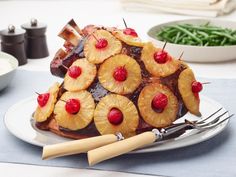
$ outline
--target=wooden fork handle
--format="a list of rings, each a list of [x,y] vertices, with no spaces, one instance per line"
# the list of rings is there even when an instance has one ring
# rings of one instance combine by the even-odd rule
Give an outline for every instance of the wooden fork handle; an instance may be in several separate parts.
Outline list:
[[[155,133],[150,131],[151,132],[145,132],[141,134],[131,137],[121,141],[115,142],[111,144],[100,147],[99,148],[88,151],[88,161],[90,166],[94,165],[102,161],[121,155],[131,151],[142,147],[147,145],[151,144],[157,140],[158,138]]]
[[[49,145],[43,147],[42,159],[46,159],[59,157],[69,155],[83,153],[88,151],[92,149],[98,148],[98,147],[106,145],[117,141],[117,136],[113,134],[107,134],[109,135],[98,136],[90,138],[83,139],[79,140],[75,140],[67,142],[57,144]]]

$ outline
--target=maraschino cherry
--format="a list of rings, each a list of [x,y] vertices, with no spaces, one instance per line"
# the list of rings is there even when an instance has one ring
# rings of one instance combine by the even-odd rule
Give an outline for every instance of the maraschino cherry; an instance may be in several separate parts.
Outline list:
[[[154,59],[157,63],[162,64],[166,63],[167,59],[167,54],[168,56],[167,52],[163,51],[157,51],[159,52],[155,52],[153,58],[154,56]]]
[[[98,39],[93,33],[92,35],[96,41],[95,47],[98,49],[103,49],[107,47],[108,43],[107,39],[103,38]]]
[[[95,46],[97,49],[102,49],[107,47],[108,43],[108,41],[104,38],[100,38],[102,39],[97,39],[97,44],[96,42]]]
[[[195,81],[193,81],[192,84],[192,92],[195,93],[199,93],[203,88],[202,83]]]
[[[123,30],[123,32],[125,35],[129,35],[134,37],[138,37],[138,35],[134,29],[130,28],[127,28]]]
[[[78,66],[70,66],[72,67],[68,68],[68,74],[70,77],[75,79],[81,75],[82,71],[82,69]]]
[[[112,108],[108,114],[108,119],[110,123],[114,125],[118,125],[122,123],[123,119],[123,115],[121,111],[120,110],[116,108]]]
[[[126,80],[127,78],[128,73],[125,67],[123,66],[119,66],[121,67],[117,67],[114,72],[113,75],[114,79],[117,81],[121,82]]]
[[[49,99],[50,95],[51,94],[47,93],[41,94],[37,93],[38,95],[37,100],[38,104],[40,107],[44,107],[47,103]]]
[[[167,62],[168,58],[168,53],[164,51],[165,45],[166,47],[166,41],[161,51],[158,51],[154,53],[153,57],[156,62],[160,64],[163,64]]]
[[[80,108],[80,101],[77,99],[69,99],[68,101],[67,99],[65,106],[65,110],[70,114],[75,114],[79,112]]]
[[[123,32],[125,35],[129,35],[134,37],[138,37],[138,35],[134,29],[130,28],[128,28],[125,20],[124,19],[123,17],[123,21],[126,28],[123,30]]]
[[[157,93],[159,94],[156,94],[152,101],[152,105],[154,109],[159,110],[157,111],[162,112],[167,105],[168,103],[168,98],[165,94],[161,93]]]

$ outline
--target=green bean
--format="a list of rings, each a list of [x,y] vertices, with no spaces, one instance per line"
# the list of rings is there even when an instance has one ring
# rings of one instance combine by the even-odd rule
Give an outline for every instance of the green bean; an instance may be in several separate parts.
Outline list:
[[[210,22],[209,20],[208,22],[207,22],[202,26],[209,26]]]
[[[236,30],[214,26],[210,25],[209,22],[201,25],[183,24],[179,24],[167,26],[162,28],[156,35],[159,40],[165,41],[178,44],[190,45],[205,46],[219,46],[232,45],[236,45]]]
[[[186,25],[178,25],[185,28],[195,29],[199,30],[214,31],[225,31],[223,29],[219,28],[210,27],[196,26],[192,26],[188,25],[190,26]]]
[[[178,32],[175,38],[174,43],[178,43],[177,42],[180,36],[181,32]]]
[[[224,39],[221,41],[220,46],[224,46],[225,42],[226,44],[227,38],[225,36]]]
[[[178,29],[184,33],[185,33],[189,36],[193,38],[195,40],[200,43],[202,43],[202,41],[190,32],[186,29],[179,26],[171,26],[174,28]]]
[[[166,42],[170,42],[173,43],[172,39],[167,35],[169,34],[164,34],[163,37],[168,41]]]
[[[212,32],[212,33],[217,35],[226,37],[234,41],[236,41],[236,38],[235,38],[230,35],[226,33],[214,32]]]
[[[206,38],[210,37],[209,36],[206,32],[202,31],[197,31],[197,33],[205,37]]]

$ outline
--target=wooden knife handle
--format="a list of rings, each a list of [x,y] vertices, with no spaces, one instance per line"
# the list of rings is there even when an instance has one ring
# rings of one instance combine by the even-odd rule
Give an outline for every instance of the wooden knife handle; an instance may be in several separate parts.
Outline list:
[[[88,161],[90,166],[94,165],[102,161],[121,155],[131,151],[142,147],[154,143],[157,138],[155,134],[155,133],[151,132],[145,132],[141,134],[128,138],[124,140],[120,141],[107,145],[88,151]]]
[[[117,136],[113,134],[107,134],[109,135],[98,136],[84,139],[71,141],[66,142],[57,144],[49,145],[44,146],[43,148],[42,159],[46,159],[59,157],[69,155],[83,153],[88,151],[92,149],[98,148],[98,147],[106,145],[117,141]]]

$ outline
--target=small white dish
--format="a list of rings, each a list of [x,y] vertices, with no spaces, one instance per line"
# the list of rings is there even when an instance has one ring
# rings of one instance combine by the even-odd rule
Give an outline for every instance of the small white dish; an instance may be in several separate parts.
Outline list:
[[[57,135],[53,133],[48,131],[44,131],[40,130],[34,126],[34,121],[32,121],[32,115],[37,105],[36,97],[31,97],[17,103],[8,109],[5,115],[4,119],[5,125],[10,132],[18,138],[28,143],[38,146],[43,147],[43,146],[58,143],[67,141],[71,141],[71,139],[64,138]],[[218,126],[210,129],[205,130],[200,132],[196,130],[188,130],[180,136],[176,138],[163,141],[157,142],[152,145],[148,147],[144,148],[131,152],[132,153],[142,153],[167,150],[174,149],[191,145],[204,141],[213,137],[225,129],[228,123],[228,120]],[[203,117],[207,117],[213,112],[217,110],[223,106],[213,100],[203,96],[201,98],[201,104],[200,109]],[[189,113],[177,121],[178,122],[184,121],[184,119],[193,120],[199,119],[197,117]],[[222,118],[223,119],[229,115],[225,114]],[[222,111],[225,111],[224,107]],[[19,115],[21,116],[19,120]]]
[[[177,58],[182,54],[180,53],[184,52],[183,58],[182,59],[189,62],[221,62],[225,61],[234,60],[236,59],[236,45],[228,46],[198,46],[182,45],[178,44],[168,43],[165,48],[173,57]],[[163,27],[176,24],[193,24],[197,25],[204,24],[208,22],[212,25],[231,29],[236,30],[236,22],[223,20],[213,19],[187,19],[189,20],[184,20],[174,21],[166,23],[161,24],[150,28],[147,33],[150,40],[159,47],[161,48],[164,44],[165,42],[158,40],[156,36],[157,32],[161,30]]]
[[[16,69],[18,66],[18,60],[14,57],[13,56],[3,52],[0,52],[0,91],[7,87],[11,81],[14,76]]]

